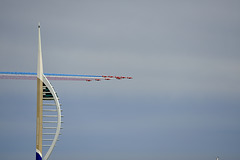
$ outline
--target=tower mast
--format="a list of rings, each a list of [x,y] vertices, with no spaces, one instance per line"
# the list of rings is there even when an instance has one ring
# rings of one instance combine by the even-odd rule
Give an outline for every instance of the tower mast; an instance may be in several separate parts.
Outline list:
[[[42,124],[42,115],[43,97],[43,68],[42,59],[41,42],[40,28],[40,24],[39,22],[38,29],[38,56],[37,73],[37,112],[36,129],[36,160],[42,160]]]

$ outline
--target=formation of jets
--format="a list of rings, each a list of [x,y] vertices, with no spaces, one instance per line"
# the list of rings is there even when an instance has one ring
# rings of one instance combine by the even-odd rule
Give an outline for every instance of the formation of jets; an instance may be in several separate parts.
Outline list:
[[[122,79],[132,79],[132,77],[118,76],[103,76],[105,75],[101,76],[105,79],[103,80],[109,80],[114,79],[114,78],[119,80]],[[92,79],[86,79],[87,83],[88,82],[92,81]],[[95,79],[95,81],[99,81],[102,79]]]

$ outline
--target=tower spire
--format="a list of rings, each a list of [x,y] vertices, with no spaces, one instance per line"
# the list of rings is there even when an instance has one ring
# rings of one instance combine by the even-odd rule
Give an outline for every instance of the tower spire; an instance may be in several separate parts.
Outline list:
[[[37,73],[37,112],[36,129],[36,160],[42,160],[42,126],[42,121],[43,115],[42,117],[43,95],[43,71],[42,58],[41,43],[40,28],[40,24],[39,22],[38,29],[38,56]]]
[[[39,78],[42,82],[43,80],[43,71],[42,56],[41,41],[40,26],[40,22],[38,25],[38,58],[37,73],[37,78]]]

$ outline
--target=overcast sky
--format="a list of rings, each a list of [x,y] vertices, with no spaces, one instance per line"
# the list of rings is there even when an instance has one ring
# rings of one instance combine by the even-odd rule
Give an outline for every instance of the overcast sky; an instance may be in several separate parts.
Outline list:
[[[55,81],[51,82],[58,94],[63,107],[64,121],[62,134],[59,141],[50,158],[61,160],[167,160],[212,160],[219,156],[221,160],[240,160],[239,148],[240,142],[240,84],[240,1],[236,0],[123,0],[116,1],[90,0],[67,0],[46,0],[40,1],[20,0],[1,0],[0,5],[0,71],[36,72],[37,66],[37,43],[38,38],[37,25],[41,23],[43,63],[45,73],[57,73],[132,76],[133,80],[90,82]],[[0,159],[9,160],[17,159],[24,160],[31,160],[35,158],[36,103],[36,81],[26,80],[6,80],[0,79]]]

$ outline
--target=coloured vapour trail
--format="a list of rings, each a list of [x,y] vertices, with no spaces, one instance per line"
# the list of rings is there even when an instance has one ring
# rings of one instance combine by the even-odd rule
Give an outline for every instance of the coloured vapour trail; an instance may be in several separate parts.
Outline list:
[[[132,79],[132,77],[118,76],[107,76],[89,75],[85,75],[67,74],[62,74],[48,73],[44,73],[48,80],[62,80],[79,81],[99,81],[104,80],[119,79],[117,80],[124,79]],[[0,72],[0,79],[15,79],[32,80],[37,80],[37,73],[27,72]]]
[[[61,124],[63,123],[62,118],[63,117],[62,112],[61,105],[57,94],[53,87],[49,81],[50,80],[59,80],[82,81],[96,81],[116,79],[120,80],[121,79],[132,79],[132,77],[119,76],[91,75],[62,74],[48,73],[43,73],[42,53],[41,44],[40,27],[40,23],[38,26],[38,56],[37,73],[27,72],[0,72],[0,79],[10,79],[33,80],[37,80],[37,104],[36,127],[36,160],[47,160],[51,154],[56,144],[59,139],[59,135],[61,135],[60,130],[62,129]]]

